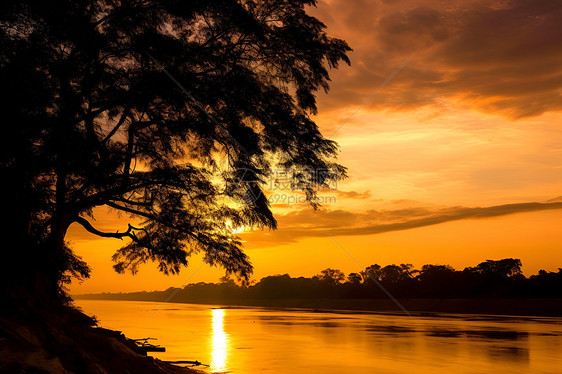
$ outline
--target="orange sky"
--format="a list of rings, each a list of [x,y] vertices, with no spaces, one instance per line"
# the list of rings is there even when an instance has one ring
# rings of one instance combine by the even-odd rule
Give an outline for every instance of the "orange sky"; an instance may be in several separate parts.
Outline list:
[[[323,0],[312,12],[327,24],[330,35],[346,39],[352,47],[352,65],[333,72],[330,95],[319,94],[319,115],[315,118],[326,136],[339,142],[341,149],[340,162],[349,168],[349,178],[336,186],[336,190],[322,193],[325,203],[318,212],[299,203],[274,205],[280,227],[277,232],[252,232],[242,235],[255,268],[255,279],[275,273],[310,276],[329,266],[351,272],[369,264],[412,263],[417,267],[427,263],[449,264],[458,269],[484,260],[511,257],[521,258],[527,275],[540,269],[555,270],[562,265],[562,72],[561,28],[562,2],[536,0],[451,2],[408,0]],[[110,255],[124,243],[118,240],[98,238],[73,225],[67,238],[77,253],[93,267],[92,279],[71,286],[72,293],[151,290],[182,286],[185,282],[215,281],[224,273],[203,265],[198,257],[178,276],[161,276],[150,263],[136,276],[114,274],[111,266]],[[98,208],[97,227],[117,230],[126,227],[127,217],[115,218]],[[278,200],[298,200],[298,193],[276,190]]]

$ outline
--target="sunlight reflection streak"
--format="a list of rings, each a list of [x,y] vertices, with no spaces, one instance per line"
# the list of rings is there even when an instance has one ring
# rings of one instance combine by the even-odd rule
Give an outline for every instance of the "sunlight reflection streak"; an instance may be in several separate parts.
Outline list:
[[[211,354],[211,372],[222,372],[226,370],[227,364],[228,335],[224,331],[224,309],[212,309],[212,331]]]

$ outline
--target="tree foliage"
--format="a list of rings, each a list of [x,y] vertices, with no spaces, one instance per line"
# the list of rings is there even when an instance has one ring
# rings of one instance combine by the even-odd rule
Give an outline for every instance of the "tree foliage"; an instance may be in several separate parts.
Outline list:
[[[346,42],[327,36],[324,25],[306,12],[315,0],[163,0],[5,1],[0,4],[0,75],[9,96],[1,103],[4,118],[9,118],[0,146],[2,175],[14,219],[7,229],[21,238],[25,250],[40,258],[42,266],[53,268],[59,280],[75,258],[66,248],[64,240],[68,227],[75,222],[96,235],[130,241],[114,255],[116,271],[136,271],[142,262],[155,261],[161,271],[174,273],[187,264],[189,255],[201,252],[206,263],[219,266],[246,279],[253,269],[234,232],[241,227],[277,227],[262,188],[272,166],[294,171],[293,186],[305,191],[310,205],[317,206],[316,187],[345,176],[345,169],[333,161],[338,145],[322,136],[311,117],[316,111],[315,95],[318,90],[328,90],[329,69],[348,62]],[[105,233],[95,227],[95,208],[103,206],[142,219],[143,224]],[[226,183],[235,180],[238,188],[225,190]]]
[[[322,270],[320,274],[314,276],[314,278],[328,285],[336,285],[341,283],[346,280],[345,273],[338,269],[334,269],[329,268]]]

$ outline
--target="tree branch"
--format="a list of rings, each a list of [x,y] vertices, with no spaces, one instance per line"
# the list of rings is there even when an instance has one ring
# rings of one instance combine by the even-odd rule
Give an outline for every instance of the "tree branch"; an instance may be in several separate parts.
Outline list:
[[[114,209],[126,212],[131,214],[140,216],[159,223],[172,229],[177,230],[186,234],[190,236],[202,244],[207,245],[209,244],[201,238],[200,234],[196,234],[186,229],[165,221],[161,219],[153,214],[148,213],[127,207],[122,206],[110,201],[108,201],[104,204]]]
[[[102,141],[101,143],[104,144],[114,135],[123,124],[130,113],[129,108],[125,108],[118,122],[115,126],[106,136]]]
[[[93,227],[90,222],[82,217],[78,217],[74,220],[81,225],[89,232],[96,235],[101,237],[123,239],[124,237],[128,237],[136,241],[136,236],[134,235],[133,230],[142,230],[141,228],[137,228],[129,224],[127,229],[125,232],[121,233],[118,232],[114,233],[103,232]]]
[[[142,180],[137,182],[139,183],[125,185],[116,180],[117,187],[112,188],[102,191],[96,193],[92,195],[87,196],[80,200],[75,204],[78,208],[83,209],[91,207],[100,205],[104,205],[106,200],[111,200],[115,196],[120,195],[157,184],[163,184],[162,180]],[[123,176],[118,176],[120,180]]]
[[[154,196],[150,196],[152,197],[148,200],[146,199],[143,201],[136,201],[124,198],[117,197],[109,199],[109,200],[116,201],[130,205],[149,207],[153,206],[154,202]]]
[[[123,173],[124,177],[123,184],[127,184],[129,180],[131,162],[132,160],[132,155],[134,147],[134,130],[137,127],[131,124],[129,127],[128,132],[128,139],[125,157],[124,168]]]

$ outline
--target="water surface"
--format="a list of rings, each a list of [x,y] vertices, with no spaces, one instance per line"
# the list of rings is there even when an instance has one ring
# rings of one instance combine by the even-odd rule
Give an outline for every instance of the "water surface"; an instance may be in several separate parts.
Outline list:
[[[473,315],[406,316],[360,313],[318,313],[306,311],[245,307],[239,308],[221,308],[221,306],[127,301],[76,300],[76,304],[88,314],[97,316],[101,326],[121,331],[130,338],[157,337],[154,343],[166,346],[166,352],[151,354],[163,360],[198,360],[211,366],[206,370],[215,373],[364,373],[368,372],[389,373],[562,373],[562,320],[558,318],[532,318]]]

